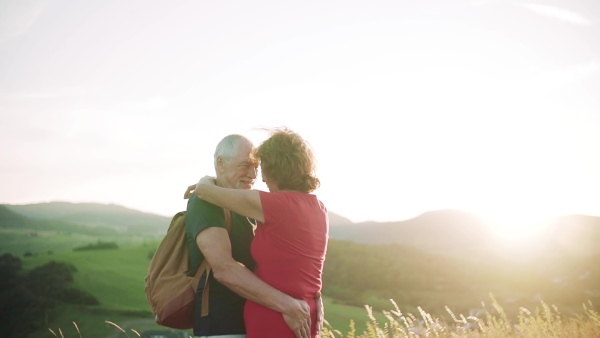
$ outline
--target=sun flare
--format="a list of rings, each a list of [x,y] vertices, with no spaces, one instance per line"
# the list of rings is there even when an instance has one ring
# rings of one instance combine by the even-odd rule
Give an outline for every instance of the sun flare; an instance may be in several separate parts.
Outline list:
[[[529,240],[540,234],[548,222],[542,217],[524,213],[507,213],[499,215],[491,215],[484,217],[487,224],[497,236],[500,239],[511,241],[522,241]]]

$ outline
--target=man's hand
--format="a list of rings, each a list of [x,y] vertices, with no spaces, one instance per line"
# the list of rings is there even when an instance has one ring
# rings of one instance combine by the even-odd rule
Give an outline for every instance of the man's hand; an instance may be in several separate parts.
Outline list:
[[[324,307],[323,302],[320,291],[318,291],[315,295],[316,308],[317,312],[317,335],[323,330],[324,322]]]
[[[310,338],[311,336],[310,327],[311,323],[310,316],[310,307],[305,301],[301,300],[295,299],[295,306],[288,311],[282,313],[284,319],[286,323],[294,333],[296,336],[296,338]]]

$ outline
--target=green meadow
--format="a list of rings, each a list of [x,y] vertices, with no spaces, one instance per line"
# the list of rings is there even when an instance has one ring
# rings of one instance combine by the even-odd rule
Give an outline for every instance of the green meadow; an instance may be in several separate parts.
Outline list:
[[[162,328],[153,322],[144,293],[144,279],[149,259],[149,253],[153,251],[156,241],[125,246],[112,250],[78,251],[66,251],[49,254],[40,254],[23,259],[24,268],[29,269],[52,260],[68,262],[76,266],[75,286],[90,292],[100,300],[101,305],[84,307],[74,306],[61,306],[46,327],[35,333],[30,337],[138,337],[144,330]],[[340,304],[330,297],[324,297],[327,324],[321,338],[385,338],[426,336],[433,337],[600,337],[600,315],[592,310],[593,306],[590,302],[581,315],[573,318],[562,316],[558,308],[542,303],[537,308],[523,309],[515,323],[508,319],[501,306],[494,301],[487,303],[495,313],[481,318],[452,313],[451,308],[446,309],[453,319],[450,323],[419,308],[413,313],[403,313],[390,301],[387,311],[372,311],[366,308]],[[467,326],[478,330],[466,330]]]
[[[43,253],[23,258],[23,269],[31,269],[52,260],[72,263],[77,269],[74,278],[75,287],[89,292],[99,300],[101,305],[92,307],[76,308],[69,306],[65,307],[55,320],[48,323],[48,327],[56,332],[59,328],[64,332],[77,332],[74,323],[86,337],[98,337],[121,333],[125,335],[107,321],[111,321],[127,331],[133,329],[140,332],[146,329],[159,328],[153,321],[144,290],[144,278],[146,274],[150,255],[158,244],[157,241],[126,245],[114,250],[58,251],[51,254]],[[326,319],[331,327],[345,332],[349,330],[350,320],[354,319],[358,332],[366,331],[368,319],[366,308],[339,304],[332,298],[324,297]],[[53,336],[49,330],[44,329],[39,334]],[[375,316],[384,321],[383,313]],[[135,333],[129,331],[132,337]],[[50,242],[52,237],[47,238]]]
[[[134,311],[149,311],[144,289],[144,279],[149,262],[148,255],[155,247],[144,244],[137,245],[124,246],[114,250],[98,250],[58,252],[51,255],[39,255],[24,259],[24,268],[29,269],[42,264],[50,260],[62,261],[72,263],[77,269],[75,276],[75,287],[91,292],[100,302],[105,309]]]
[[[53,253],[71,249],[78,246],[97,241],[98,236],[78,233],[62,233],[52,230],[48,231],[40,230],[29,230],[25,231],[20,229],[0,229],[0,242],[4,252],[9,252],[18,256],[22,256],[27,253],[36,254],[42,254]]]

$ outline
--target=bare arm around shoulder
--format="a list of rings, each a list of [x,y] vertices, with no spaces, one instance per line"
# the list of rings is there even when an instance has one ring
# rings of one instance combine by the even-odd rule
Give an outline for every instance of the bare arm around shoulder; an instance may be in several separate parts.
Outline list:
[[[298,338],[310,338],[310,308],[305,301],[296,299],[270,286],[259,278],[242,264],[234,260],[231,254],[231,243],[226,229],[222,228],[212,227],[204,230],[197,235],[196,243],[210,264],[215,278],[236,293],[245,298],[269,308],[282,314],[287,324]]]
[[[264,217],[262,205],[258,190],[253,190],[235,189],[223,188],[215,185],[213,176],[205,176],[197,184],[193,193],[197,194],[198,197],[208,202],[230,210],[236,213],[259,221],[264,223]]]

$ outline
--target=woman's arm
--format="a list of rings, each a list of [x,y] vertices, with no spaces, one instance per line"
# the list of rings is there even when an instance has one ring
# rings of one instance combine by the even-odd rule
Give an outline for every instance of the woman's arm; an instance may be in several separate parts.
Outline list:
[[[200,198],[211,203],[232,211],[236,213],[264,223],[264,215],[260,195],[258,190],[250,190],[223,188],[215,185],[214,178],[210,176],[204,176],[195,187],[194,193]],[[191,186],[188,191],[190,191]]]

